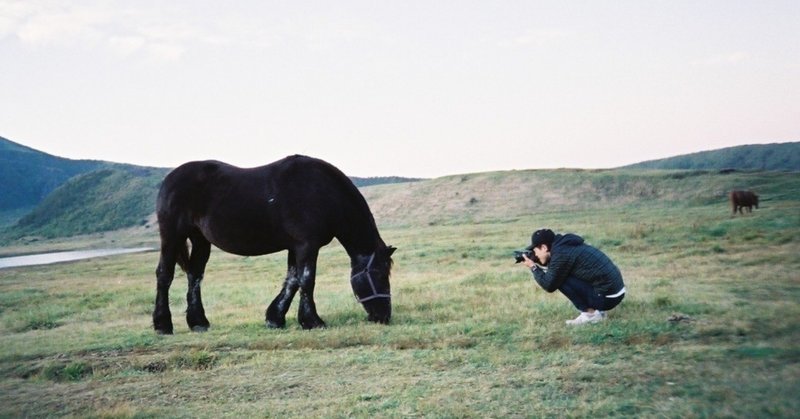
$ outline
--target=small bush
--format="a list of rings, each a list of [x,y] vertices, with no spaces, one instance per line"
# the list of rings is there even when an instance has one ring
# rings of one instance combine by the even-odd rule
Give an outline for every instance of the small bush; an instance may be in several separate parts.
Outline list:
[[[72,362],[66,365],[60,364],[47,366],[42,371],[42,376],[47,379],[58,382],[67,381],[79,381],[93,374],[93,370],[91,366],[83,362]]]

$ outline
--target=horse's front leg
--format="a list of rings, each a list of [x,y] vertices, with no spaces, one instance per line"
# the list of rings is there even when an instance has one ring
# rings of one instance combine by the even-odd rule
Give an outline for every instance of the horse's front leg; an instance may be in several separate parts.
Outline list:
[[[318,253],[316,250],[303,259],[305,261],[298,264],[301,270],[299,273],[300,297],[300,304],[298,314],[298,321],[304,329],[323,328],[326,326],[324,322],[318,315],[313,296],[315,284],[316,265]]]
[[[299,281],[296,274],[296,268],[294,265],[294,259],[291,252],[289,258],[290,260],[287,275],[284,281],[283,286],[280,292],[274,299],[267,309],[265,313],[266,326],[270,328],[284,328],[286,323],[285,318],[292,301],[299,287]]]
[[[195,275],[191,273],[187,273],[188,284],[186,320],[190,330],[197,332],[202,332],[207,331],[210,327],[210,323],[205,314],[201,296],[201,283],[204,275]]]

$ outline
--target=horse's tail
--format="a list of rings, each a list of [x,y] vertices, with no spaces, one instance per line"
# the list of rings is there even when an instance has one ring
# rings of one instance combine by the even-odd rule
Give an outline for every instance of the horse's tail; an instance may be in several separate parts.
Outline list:
[[[176,260],[178,265],[183,271],[187,273],[190,254],[189,253],[188,241],[185,241],[179,245],[177,251]]]

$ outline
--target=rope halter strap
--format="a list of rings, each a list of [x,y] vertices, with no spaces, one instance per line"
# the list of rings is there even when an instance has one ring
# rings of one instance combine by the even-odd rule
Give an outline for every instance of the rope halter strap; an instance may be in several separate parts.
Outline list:
[[[387,293],[379,293],[376,288],[370,271],[376,254],[377,253],[373,252],[364,270],[356,274],[351,277],[351,282],[361,275],[366,275],[369,283],[372,294],[366,297],[360,297],[354,292],[356,300],[360,303],[363,303],[374,299],[381,298],[391,298],[391,294]]]

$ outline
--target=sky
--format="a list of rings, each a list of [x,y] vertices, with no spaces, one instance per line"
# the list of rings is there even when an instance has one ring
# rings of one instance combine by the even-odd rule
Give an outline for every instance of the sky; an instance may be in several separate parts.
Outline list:
[[[93,159],[170,168],[191,160],[215,159],[246,167],[262,165],[292,154],[306,154],[329,161],[351,176],[435,177],[488,171],[557,168],[611,168],[642,161],[745,144],[800,141],[800,1],[741,0],[527,1],[216,1],[196,0],[76,1],[0,0],[0,136],[50,154],[76,159]]]

